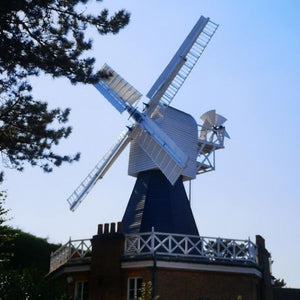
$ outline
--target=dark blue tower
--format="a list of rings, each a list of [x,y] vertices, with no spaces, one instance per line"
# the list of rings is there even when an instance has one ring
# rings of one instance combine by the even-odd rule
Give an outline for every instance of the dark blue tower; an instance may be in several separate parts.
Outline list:
[[[190,204],[185,191],[181,176],[173,186],[163,174],[160,170],[150,170],[139,173],[132,193],[123,218],[123,231],[126,233],[135,233],[150,232],[153,226],[156,232],[174,233],[178,234],[199,235],[197,228],[191,209]]]

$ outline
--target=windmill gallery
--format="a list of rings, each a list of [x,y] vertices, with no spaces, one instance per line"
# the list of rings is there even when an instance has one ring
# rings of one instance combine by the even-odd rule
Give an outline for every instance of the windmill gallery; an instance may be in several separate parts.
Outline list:
[[[212,38],[219,25],[202,15],[160,76],[146,95],[148,99],[141,110],[137,105],[142,95],[111,68],[106,64],[101,70],[108,76],[94,86],[120,113],[127,111],[133,123],[123,134],[67,200],[73,212],[88,194],[98,180],[102,178],[124,149],[130,143],[130,150],[128,174],[137,178],[121,223],[99,225],[97,234],[90,239],[70,241],[51,255],[49,276],[58,277],[68,283],[70,294],[76,299],[125,299],[129,300],[138,299],[141,295],[142,283],[152,282],[151,292],[153,297],[159,294],[159,299],[198,299],[215,300],[248,299],[259,300],[286,299],[273,297],[275,293],[271,283],[270,255],[261,236],[256,235],[256,241],[208,237],[200,236],[193,215],[183,182],[193,180],[198,175],[215,169],[215,151],[224,148],[224,138],[230,138],[224,126],[226,119],[212,110],[201,115],[202,125],[198,125],[192,116],[169,105]]]

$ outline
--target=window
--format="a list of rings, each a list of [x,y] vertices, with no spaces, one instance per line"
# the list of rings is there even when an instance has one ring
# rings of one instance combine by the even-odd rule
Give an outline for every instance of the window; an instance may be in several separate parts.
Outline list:
[[[88,300],[88,282],[86,281],[80,281],[75,283],[75,291],[74,300]]]
[[[135,300],[139,298],[137,297],[141,297],[141,296],[142,278],[129,278],[128,281],[128,288],[127,299],[130,300]]]

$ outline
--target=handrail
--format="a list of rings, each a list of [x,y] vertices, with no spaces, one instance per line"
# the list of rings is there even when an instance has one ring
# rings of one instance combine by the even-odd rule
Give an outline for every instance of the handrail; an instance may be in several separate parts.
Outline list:
[[[57,269],[62,265],[68,262],[69,260],[74,259],[80,259],[88,257],[91,257],[92,248],[91,241],[90,239],[82,239],[80,240],[70,240],[65,244],[61,246],[61,247],[51,254],[50,259],[50,269],[49,273],[50,273]]]
[[[207,237],[191,235],[177,234],[172,234],[152,231],[147,233],[130,234],[126,235],[125,242],[125,248],[124,253],[125,257],[145,255],[155,253],[158,255],[164,255],[191,258],[200,258],[207,259],[211,261],[218,261],[222,260],[240,262],[249,262],[257,264],[258,260],[257,256],[258,254],[257,247],[250,239],[246,240]]]
[[[150,254],[173,256],[187,258],[198,258],[205,259],[209,261],[217,261],[246,262],[258,264],[258,254],[257,245],[253,243],[250,239],[246,240],[236,239],[208,237],[193,235],[179,234],[156,232],[153,230],[152,232],[131,234],[125,234],[125,241],[124,256],[128,258],[137,257]],[[50,255],[50,273],[54,271],[69,261],[77,260],[91,257],[92,253],[92,246],[90,239],[70,240]]]

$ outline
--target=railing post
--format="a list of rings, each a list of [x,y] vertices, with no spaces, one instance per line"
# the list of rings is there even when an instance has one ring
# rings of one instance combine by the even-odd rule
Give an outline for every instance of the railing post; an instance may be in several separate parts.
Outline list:
[[[249,253],[250,259],[252,262],[257,263],[257,256],[256,249],[255,245],[251,242],[250,238],[248,239],[248,243]]]
[[[200,237],[200,242],[201,250],[200,248],[201,256],[204,256],[204,238],[202,237]]]
[[[220,238],[218,237],[216,241],[217,243],[217,257],[219,258],[221,256],[220,253]]]
[[[255,258],[255,263],[259,264],[257,263],[259,263],[258,248],[257,244],[254,244]]]
[[[84,258],[84,248],[83,250],[84,245],[84,241],[82,240],[80,244],[80,248],[81,252],[79,256],[82,258],[83,256]]]
[[[72,255],[71,251],[72,253],[71,244],[71,237],[69,238],[68,247],[68,254],[67,259],[70,259],[71,257],[71,253]]]
[[[141,236],[138,232],[136,235],[136,240],[135,238],[136,242],[135,245],[136,243],[136,252],[139,253],[140,253],[141,249]]]
[[[248,236],[247,245],[248,255],[247,260],[253,261],[252,260],[252,249],[250,241],[250,239]]]
[[[125,236],[124,250],[124,254],[128,253],[127,252],[127,246],[128,242],[127,244],[128,236]]]
[[[153,235],[155,235],[154,231],[154,227],[152,227],[151,236],[151,253],[154,253],[154,251],[155,239],[154,241],[155,236]]]
[[[236,259],[236,244],[234,240],[233,243],[233,259]]]

